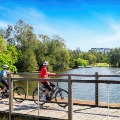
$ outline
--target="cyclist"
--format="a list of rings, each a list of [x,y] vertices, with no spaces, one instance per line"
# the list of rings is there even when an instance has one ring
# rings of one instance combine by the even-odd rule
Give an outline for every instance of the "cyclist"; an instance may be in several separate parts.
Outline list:
[[[9,73],[10,75],[10,71],[7,70],[9,66],[6,64],[4,64],[3,67],[3,69],[0,73],[0,82],[4,85],[5,85],[2,91],[3,93],[8,92],[9,86],[7,80],[4,79],[6,78]]]
[[[54,89],[55,85],[52,83],[48,81],[43,79],[44,80],[40,80],[40,81],[45,87],[46,88],[47,88],[45,92],[42,96],[42,98],[45,102],[46,100],[46,96],[49,95],[53,87]],[[48,78],[50,74],[51,75],[55,75],[55,73],[52,73],[48,72],[47,67],[48,69],[48,64],[49,64],[46,60],[44,63],[43,61],[43,66],[40,71],[40,78]]]

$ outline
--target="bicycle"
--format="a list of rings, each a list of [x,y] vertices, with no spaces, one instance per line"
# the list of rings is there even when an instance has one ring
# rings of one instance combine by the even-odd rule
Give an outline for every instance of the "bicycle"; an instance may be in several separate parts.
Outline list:
[[[39,87],[39,102],[40,108],[42,108],[44,104],[49,102],[53,100],[56,102],[54,103],[57,103],[60,107],[64,107],[64,109],[67,105],[68,107],[68,92],[65,90],[59,87],[58,81],[57,83],[54,88],[55,89],[52,89],[49,96],[46,96],[46,101],[43,101],[41,98],[41,97],[44,93],[46,88],[44,88],[46,87],[42,85],[42,87]],[[33,96],[32,94],[33,97],[33,101],[38,105],[38,88],[37,86],[33,92]]]
[[[24,101],[26,97],[26,91],[24,90],[25,89],[20,86],[15,86],[15,82],[14,84],[13,94],[13,98],[16,102],[20,102],[20,103]],[[4,87],[0,86],[0,100],[7,98],[9,98],[9,92],[6,91],[4,94],[2,91]]]

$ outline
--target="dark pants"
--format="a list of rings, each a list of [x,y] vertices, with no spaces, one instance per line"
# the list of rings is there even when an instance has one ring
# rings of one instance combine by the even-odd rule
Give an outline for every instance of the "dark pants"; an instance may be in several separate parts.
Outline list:
[[[41,83],[46,87],[44,88],[47,88],[49,92],[53,89],[52,88],[56,87],[55,86],[53,83],[49,82],[50,84],[49,86],[46,81],[45,83]]]
[[[8,85],[7,81],[3,80],[1,80],[1,83],[7,87],[7,89],[9,89],[9,85]]]

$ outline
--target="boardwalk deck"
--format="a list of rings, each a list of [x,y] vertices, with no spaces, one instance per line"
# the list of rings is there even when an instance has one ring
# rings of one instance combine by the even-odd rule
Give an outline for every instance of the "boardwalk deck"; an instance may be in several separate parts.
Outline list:
[[[120,109],[112,109],[97,107],[83,106],[77,105],[73,105],[73,120],[120,120]],[[46,103],[43,108],[39,110],[39,116],[46,118],[51,118],[51,120],[55,119],[53,118],[60,119],[68,119],[68,107],[65,108],[65,109],[58,106],[57,104],[53,103]],[[25,100],[23,103],[18,103],[14,101],[14,107],[13,114],[20,114],[27,115],[38,116],[38,106],[32,101]],[[9,112],[9,103],[8,99],[4,99],[0,101],[0,112]]]

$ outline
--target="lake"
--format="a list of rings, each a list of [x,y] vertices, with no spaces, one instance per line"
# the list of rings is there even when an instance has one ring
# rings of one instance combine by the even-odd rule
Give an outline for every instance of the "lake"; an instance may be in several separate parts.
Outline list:
[[[105,84],[99,84],[99,101],[103,102],[107,102],[108,98],[108,92],[109,94],[109,102],[112,103],[120,103],[120,84],[109,84],[111,85]],[[95,85],[92,83],[73,83],[73,99],[84,100],[93,100],[94,102],[95,98]],[[120,68],[104,67],[93,67],[89,68],[81,68],[73,69],[68,71],[60,72],[58,73],[71,74],[88,74],[92,75],[96,73],[94,72],[98,72],[98,74],[103,75],[109,75],[113,74],[112,75],[116,74],[117,71],[120,71]],[[34,89],[37,85],[37,82],[33,81],[29,82],[29,95],[32,95],[32,93]],[[68,90],[68,84],[66,83],[59,83],[59,84],[63,89]],[[22,82],[20,81],[15,84],[22,86],[26,89],[26,82]],[[112,80],[119,80],[120,82],[120,78],[109,78]],[[83,78],[77,77],[72,77],[72,79],[79,79],[79,80]],[[90,78],[86,77],[88,78],[86,79],[92,79]],[[65,77],[60,77],[63,78],[67,78]]]

